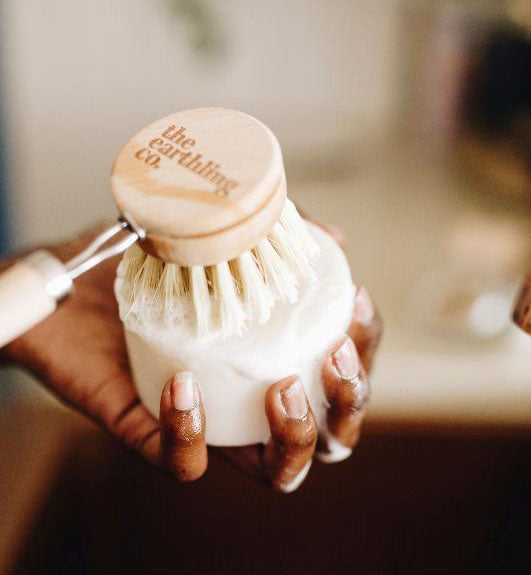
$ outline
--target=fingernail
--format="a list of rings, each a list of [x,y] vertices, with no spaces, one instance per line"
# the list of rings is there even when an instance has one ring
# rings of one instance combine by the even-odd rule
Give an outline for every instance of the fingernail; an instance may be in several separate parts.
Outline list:
[[[356,321],[364,325],[368,325],[373,319],[375,311],[372,301],[366,289],[361,285],[356,292],[353,315]]]
[[[321,440],[325,446],[325,450],[320,450],[316,452],[316,457],[321,461],[325,463],[336,463],[348,458],[352,453],[352,449],[344,445],[331,435],[327,429],[321,430]]]
[[[360,370],[360,360],[354,345],[351,339],[347,337],[341,345],[332,355],[332,361],[342,379],[348,380],[352,379],[358,375]]]
[[[290,493],[298,489],[298,488],[302,483],[305,479],[310,469],[312,462],[311,457],[306,463],[303,468],[289,483],[285,484],[281,488],[282,493]]]
[[[170,385],[170,394],[173,406],[176,410],[187,411],[193,408],[196,399],[195,384],[193,378],[193,374],[190,372],[179,372],[174,377]]]
[[[294,419],[301,419],[307,415],[308,407],[306,398],[303,387],[299,379],[296,379],[290,386],[281,392],[281,397],[282,403],[288,417]]]

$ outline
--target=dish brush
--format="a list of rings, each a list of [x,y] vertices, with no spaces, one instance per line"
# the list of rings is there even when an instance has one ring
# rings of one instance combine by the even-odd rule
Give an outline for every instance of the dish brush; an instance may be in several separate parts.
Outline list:
[[[176,113],[156,122],[143,130],[129,141],[117,158],[111,180],[114,198],[119,208],[130,213],[146,232],[146,240],[128,249],[123,258],[123,293],[131,305],[131,310],[158,316],[164,321],[191,321],[199,335],[220,334],[224,337],[240,335],[251,322],[266,323],[276,302],[296,302],[299,288],[315,279],[313,265],[319,250],[293,203],[286,196],[286,182],[279,144],[270,130],[259,121],[244,113],[224,109],[205,108]]]
[[[302,284],[314,281],[313,263],[319,255],[319,250],[292,202],[286,198],[286,182],[280,147],[274,135],[265,125],[245,113],[219,108],[200,108],[176,113],[156,121],[136,134],[120,152],[112,168],[111,185],[114,200],[121,213],[118,223],[102,233],[79,255],[64,264],[46,250],[40,250],[23,259],[0,276],[0,347],[20,335],[52,313],[60,302],[73,292],[73,280],[105,259],[125,252],[121,265],[126,269],[122,286],[133,309],[141,307],[167,321],[191,321],[199,336],[220,333],[224,338],[240,334],[251,321],[266,323],[276,302],[295,302]]]

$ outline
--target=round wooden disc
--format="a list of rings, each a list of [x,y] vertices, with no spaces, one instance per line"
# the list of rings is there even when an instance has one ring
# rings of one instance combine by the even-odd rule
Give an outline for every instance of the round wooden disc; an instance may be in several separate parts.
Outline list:
[[[209,265],[234,258],[257,243],[267,234],[279,217],[285,202],[286,189],[281,150],[276,138],[265,125],[245,113],[219,108],[202,108],[178,112],[157,121],[137,133],[120,152],[112,168],[111,185],[114,199],[121,213],[130,213],[147,234],[142,247],[163,260],[185,265]]]

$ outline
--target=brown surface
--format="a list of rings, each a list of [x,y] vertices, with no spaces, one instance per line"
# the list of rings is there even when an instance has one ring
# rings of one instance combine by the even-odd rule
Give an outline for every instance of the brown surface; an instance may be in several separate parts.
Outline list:
[[[59,475],[66,458],[72,447],[70,440],[76,427],[73,424],[74,418],[67,412],[52,410],[17,410],[9,411],[0,411],[0,502],[0,574],[9,573],[22,549],[26,538],[33,528],[50,492],[60,480]]]
[[[358,573],[529,573],[524,561],[529,561],[531,458],[530,429],[445,428],[368,423],[357,452],[350,460],[330,467],[316,463],[306,483],[293,495],[279,495],[247,480],[214,456],[206,475],[196,483],[181,485],[153,470],[99,431],[75,423],[67,414],[55,423],[62,432],[53,434],[75,444],[44,507],[34,497],[30,516],[40,507],[16,573],[167,573],[171,571],[197,573]],[[34,431],[42,428],[42,420],[19,413],[14,421],[27,421]],[[10,507],[27,517],[23,500]],[[65,433],[65,423],[73,431]]]

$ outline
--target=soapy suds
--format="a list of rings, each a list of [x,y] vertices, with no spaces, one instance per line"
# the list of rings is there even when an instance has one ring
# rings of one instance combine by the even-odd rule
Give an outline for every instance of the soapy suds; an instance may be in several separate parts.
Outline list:
[[[351,319],[354,291],[349,268],[344,254],[331,237],[316,226],[308,224],[311,233],[321,249],[321,255],[315,268],[318,281],[302,287],[295,303],[279,302],[274,308],[268,321],[261,326],[257,321],[250,324],[242,337],[235,336],[225,339],[214,333],[204,337],[198,337],[193,327],[186,321],[176,324],[175,317],[169,322],[150,313],[144,313],[141,307],[132,308],[123,290],[124,265],[119,267],[115,288],[120,310],[120,316],[124,324],[132,372],[141,399],[152,414],[158,416],[161,390],[165,382],[179,370],[192,371],[203,392],[206,418],[206,440],[211,445],[243,445],[268,441],[270,433],[264,410],[264,395],[269,385],[292,374],[300,376],[318,424],[324,425],[326,416],[326,401],[322,385],[322,360],[331,347],[347,330]],[[186,310],[182,309],[180,313],[186,317]]]

